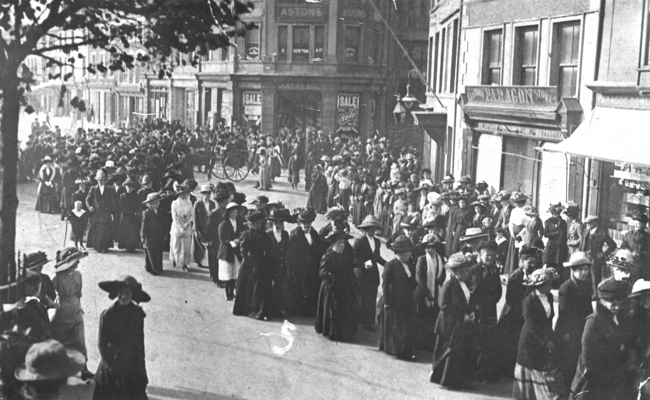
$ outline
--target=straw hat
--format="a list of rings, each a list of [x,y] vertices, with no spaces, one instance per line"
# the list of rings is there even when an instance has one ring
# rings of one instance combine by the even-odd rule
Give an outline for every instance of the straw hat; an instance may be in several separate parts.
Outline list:
[[[471,258],[460,252],[453,254],[449,257],[447,262],[444,267],[449,270],[456,271],[463,268],[467,268],[471,267],[472,263]]]
[[[391,246],[391,250],[395,253],[401,253],[413,251],[415,249],[415,245],[413,244],[412,240],[407,237],[403,235],[399,235],[393,242]]]
[[[58,341],[51,339],[45,341],[33,344],[29,349],[25,357],[25,363],[21,366],[17,368],[14,375],[17,380],[22,382],[52,380],[72,376],[83,370],[86,360],[85,356],[80,352],[75,350],[67,349]]]
[[[632,289],[632,293],[627,296],[631,298],[635,297],[639,297],[644,296],[650,294],[650,281],[639,279],[634,284]]]
[[[611,267],[619,269],[626,270],[638,269],[639,265],[632,252],[628,250],[624,249],[618,249],[615,253],[609,257],[607,261],[607,265]]]
[[[597,222],[599,221],[599,217],[596,215],[588,215],[583,222],[586,224],[589,223],[593,222]]]
[[[148,194],[146,200],[142,203],[145,204],[151,204],[160,202],[163,198],[159,193],[157,193],[153,192],[155,193],[150,193]]]
[[[74,247],[68,247],[61,250],[57,251],[55,268],[57,273],[64,271],[72,267],[77,262],[81,259],[87,257],[89,253],[81,251]]]
[[[212,188],[211,185],[207,184],[203,185],[201,185],[199,191],[201,193],[210,193],[212,192]]]
[[[526,286],[540,286],[546,283],[555,281],[559,279],[559,275],[557,273],[554,268],[543,267],[532,272],[530,276],[522,283]]]
[[[358,230],[359,229],[363,229],[370,228],[381,229],[383,228],[380,221],[373,215],[367,215],[361,223],[361,224],[357,225]]]
[[[523,193],[518,191],[514,191],[511,196],[511,200],[514,202],[518,202],[527,200],[529,197]]]
[[[435,246],[435,245],[440,243],[440,241],[437,236],[436,236],[432,234],[427,234],[423,236],[421,241],[419,245],[427,247],[430,246]]]
[[[528,216],[539,216],[539,214],[536,209],[536,208],[530,205],[524,207],[524,213]]]
[[[593,264],[592,260],[588,257],[587,253],[578,251],[572,254],[569,261],[563,263],[563,267],[569,267],[573,268],[576,267],[592,265]]]
[[[132,300],[137,303],[147,302],[151,300],[151,297],[146,292],[142,290],[142,285],[133,277],[129,275],[125,275],[115,280],[99,282],[99,287],[103,290],[109,293],[109,298],[112,299],[116,298],[120,288],[124,286],[128,287],[133,291]]]

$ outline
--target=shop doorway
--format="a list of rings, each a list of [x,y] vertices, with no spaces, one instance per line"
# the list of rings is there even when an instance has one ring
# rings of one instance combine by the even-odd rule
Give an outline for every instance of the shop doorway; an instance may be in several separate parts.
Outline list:
[[[277,97],[276,118],[276,132],[283,128],[288,128],[293,132],[299,129],[302,131],[309,126],[320,129],[322,125],[322,97],[320,92],[310,91],[278,91]]]

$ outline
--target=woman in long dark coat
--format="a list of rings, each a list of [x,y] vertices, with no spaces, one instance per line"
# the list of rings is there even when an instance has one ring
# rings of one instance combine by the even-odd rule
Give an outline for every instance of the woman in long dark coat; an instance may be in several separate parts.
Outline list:
[[[250,318],[268,320],[271,304],[271,294],[274,270],[273,255],[273,249],[269,238],[263,228],[265,217],[264,213],[255,210],[247,216],[250,229],[245,231],[241,236],[240,249],[242,260],[241,268],[237,281],[237,296],[234,303],[233,315],[248,315]]]
[[[147,400],[146,388],[148,384],[145,357],[144,334],[144,319],[146,315],[140,306],[135,303],[150,302],[150,296],[142,290],[141,285],[132,276],[123,276],[115,281],[104,281],[99,283],[100,288],[109,293],[109,299],[118,299],[101,313],[99,331],[99,347],[101,358],[95,378],[94,400]]]
[[[617,318],[622,303],[626,300],[629,288],[628,283],[607,278],[598,285],[598,301],[595,312],[587,318],[582,338],[582,350],[572,385],[572,395],[582,394],[575,399],[597,400],[628,399],[630,388],[625,385],[628,380],[626,362],[628,354],[624,345],[626,336],[622,327]]]
[[[320,276],[322,280],[319,295],[315,327],[316,332],[335,341],[352,341],[357,331],[358,322],[356,314],[356,298],[354,268],[354,252],[347,240],[352,237],[341,231],[336,231],[330,238],[333,244],[327,249],[320,262]]]
[[[461,242],[460,240],[465,234],[466,229],[471,227],[474,215],[474,211],[468,206],[468,199],[465,195],[458,198],[458,207],[455,213],[455,222],[453,226],[454,230],[452,252],[449,254],[453,254],[461,250]]]
[[[119,248],[132,252],[140,247],[139,228],[141,224],[141,211],[142,205],[139,197],[135,190],[136,183],[129,178],[123,184],[126,189],[126,193],[121,194],[119,200],[119,211],[121,214],[119,225],[119,238],[118,242]]]
[[[416,286],[415,277],[415,266],[410,262],[411,254],[415,247],[412,241],[404,236],[400,236],[393,243],[391,248],[395,254],[395,258],[385,264],[382,276],[383,306],[380,315],[380,338],[379,349],[390,355],[394,355],[401,359],[408,360],[415,359],[412,336],[414,317],[414,309],[413,292]]]
[[[425,254],[421,256],[417,259],[415,277],[417,286],[414,292],[415,310],[415,317],[417,337],[417,348],[432,351],[434,347],[436,336],[434,331],[435,325],[439,312],[438,297],[442,286],[445,280],[447,275],[445,271],[443,258],[438,251],[444,251],[444,245],[432,234],[426,234],[419,245],[425,249]]]
[[[316,163],[313,168],[312,181],[308,197],[307,208],[313,209],[316,213],[323,214],[327,211],[327,197],[328,193],[327,178],[323,175],[322,167]]]
[[[437,336],[433,357],[433,366],[429,381],[451,388],[462,388],[468,386],[473,380],[473,375],[478,358],[477,331],[475,323],[474,305],[467,283],[471,278],[470,268],[472,263],[470,259],[461,253],[451,255],[445,267],[451,276],[443,285],[440,292],[439,300],[440,312],[436,321],[435,332]]]
[[[568,392],[566,388],[564,379],[557,365],[557,354],[552,326],[554,317],[553,298],[551,291],[553,281],[558,280],[560,276],[551,268],[543,268],[535,271],[527,278],[524,284],[532,289],[522,303],[524,323],[518,342],[517,362],[514,370],[513,395],[514,400],[561,400],[568,399]]]
[[[458,193],[455,191],[451,191],[449,194],[449,208],[447,212],[446,219],[447,224],[445,234],[445,254],[450,255],[455,253],[453,250],[454,242],[454,238],[456,223],[456,215],[459,209],[458,202],[457,203]]]
[[[557,337],[557,344],[558,354],[562,355],[559,361],[559,367],[565,380],[567,390],[569,390],[574,376],[581,350],[581,341],[586,319],[593,311],[591,300],[591,285],[588,279],[592,262],[584,252],[575,252],[569,262],[564,263],[565,268],[570,270],[572,276],[560,286],[558,296],[559,300],[558,317],[555,327],[555,333]]]
[[[298,227],[291,231],[287,248],[286,257],[287,277],[289,293],[291,312],[299,312],[304,315],[315,317],[321,280],[319,274],[320,261],[322,254],[321,238],[311,225],[317,215],[310,209],[302,211],[298,217]]]
[[[548,239],[543,256],[543,263],[549,267],[556,268],[559,272],[561,283],[569,279],[570,273],[570,268],[561,268],[561,265],[566,261],[568,252],[567,245],[567,223],[560,215],[563,206],[559,203],[550,205],[549,211],[552,216],[544,222],[544,236]]]
[[[380,279],[378,265],[384,266],[386,262],[381,255],[381,243],[379,239],[375,237],[375,232],[382,229],[381,224],[377,218],[369,214],[357,228],[364,232],[364,236],[360,238],[355,239],[352,246],[354,250],[355,264],[355,268],[354,272],[356,277],[358,289],[358,311],[359,321],[365,329],[372,330],[376,317],[376,306],[378,290]]]

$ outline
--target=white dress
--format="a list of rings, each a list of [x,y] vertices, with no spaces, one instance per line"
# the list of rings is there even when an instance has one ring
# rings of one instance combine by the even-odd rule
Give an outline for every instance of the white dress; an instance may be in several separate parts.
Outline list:
[[[187,199],[178,198],[172,202],[171,211],[173,221],[170,232],[170,260],[175,262],[178,265],[189,265],[192,258],[193,213],[193,207],[191,201]]]

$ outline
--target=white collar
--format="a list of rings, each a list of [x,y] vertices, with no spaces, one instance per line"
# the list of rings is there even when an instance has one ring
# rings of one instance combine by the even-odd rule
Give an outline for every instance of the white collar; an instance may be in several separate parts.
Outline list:
[[[78,217],[80,217],[86,213],[86,211],[82,209],[80,210],[78,210],[74,209],[70,211]]]

